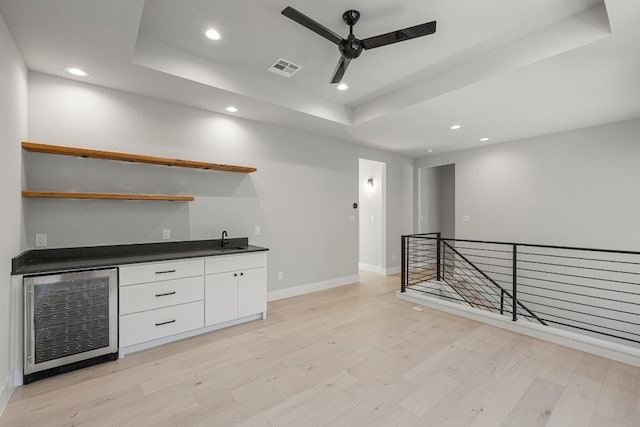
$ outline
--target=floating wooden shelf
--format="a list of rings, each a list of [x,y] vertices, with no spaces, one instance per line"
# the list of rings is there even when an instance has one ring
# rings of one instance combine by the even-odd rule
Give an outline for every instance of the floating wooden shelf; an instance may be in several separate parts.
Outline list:
[[[22,142],[22,148],[28,151],[34,152],[91,158],[143,163],[201,169],[245,173],[255,172],[258,169],[251,167],[211,163],[195,161],[165,158],[143,155],[132,154],[86,149],[49,145],[30,142]]]
[[[22,197],[43,198],[55,198],[78,199],[102,199],[125,200],[140,200],[163,201],[176,201],[185,202],[194,200],[194,196],[166,195],[131,194],[115,193],[85,193],[63,192],[22,191]]]

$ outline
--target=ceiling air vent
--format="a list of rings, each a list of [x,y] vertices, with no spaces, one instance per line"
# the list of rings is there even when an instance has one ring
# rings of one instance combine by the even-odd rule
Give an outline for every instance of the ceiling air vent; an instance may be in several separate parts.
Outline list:
[[[277,74],[289,78],[298,72],[302,67],[287,60],[280,58],[272,65],[267,70]]]

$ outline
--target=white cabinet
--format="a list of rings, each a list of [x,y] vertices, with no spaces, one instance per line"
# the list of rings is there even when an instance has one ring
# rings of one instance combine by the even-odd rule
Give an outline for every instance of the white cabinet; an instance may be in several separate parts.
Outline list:
[[[120,326],[120,347],[126,347],[204,327],[204,259],[194,259],[132,265],[120,267],[120,290],[119,294]]]
[[[205,325],[209,326],[257,314],[266,314],[266,252],[256,254],[242,254],[213,257],[207,258],[205,264]]]
[[[235,254],[120,266],[119,274],[120,347],[130,351],[153,346],[163,342],[217,329],[226,322],[252,320],[260,314],[266,316],[267,255],[265,251],[241,254]]]

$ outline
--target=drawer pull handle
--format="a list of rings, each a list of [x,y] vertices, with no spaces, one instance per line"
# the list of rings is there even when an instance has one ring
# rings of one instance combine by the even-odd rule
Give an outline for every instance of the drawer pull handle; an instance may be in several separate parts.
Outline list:
[[[155,326],[160,326],[169,324],[174,323],[177,321],[174,319],[172,320],[164,322],[156,323],[155,322]]]
[[[158,294],[154,295],[157,297],[160,297],[174,295],[176,294],[176,291],[172,291],[170,292]]]
[[[174,273],[177,271],[174,269],[170,270],[160,271],[155,272],[155,274],[163,274]]]

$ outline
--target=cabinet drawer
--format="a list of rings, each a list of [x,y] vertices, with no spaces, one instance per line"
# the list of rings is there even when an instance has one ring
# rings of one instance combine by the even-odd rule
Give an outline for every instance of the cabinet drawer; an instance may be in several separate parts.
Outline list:
[[[142,312],[120,316],[120,346],[125,347],[145,342],[204,327],[204,301],[190,303]]]
[[[120,314],[122,315],[197,301],[204,299],[204,276],[192,277],[165,281],[140,284],[122,287],[120,290],[119,301]]]
[[[260,253],[242,254],[226,255],[211,257],[205,259],[206,266],[205,270],[207,274],[212,274],[240,270],[264,267],[267,265],[267,256],[266,252],[258,252]]]
[[[128,265],[119,268],[119,282],[120,286],[126,286],[135,284],[161,281],[173,279],[197,276],[204,274],[204,262],[201,257],[196,259],[171,261],[145,264]]]

